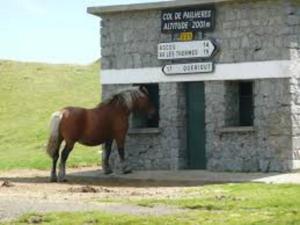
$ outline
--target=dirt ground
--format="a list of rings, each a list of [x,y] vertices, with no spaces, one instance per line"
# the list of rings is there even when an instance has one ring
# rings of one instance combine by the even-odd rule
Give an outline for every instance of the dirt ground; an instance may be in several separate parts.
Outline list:
[[[95,179],[70,177],[68,183],[49,183],[48,171],[28,170],[14,170],[16,171],[0,172],[0,221],[15,218],[25,213],[36,212],[71,211],[91,211],[98,210],[115,213],[144,214],[155,215],[172,214],[183,210],[161,206],[151,208],[138,206],[133,204],[127,204],[125,200],[136,200],[141,199],[166,197],[168,198],[177,197],[182,194],[185,187],[168,186],[164,184],[149,182],[127,181],[109,178],[96,180]],[[80,169],[67,170],[70,174],[94,170],[99,168],[84,168]],[[122,201],[121,204],[113,201]]]
[[[78,168],[67,170],[69,182],[65,183],[49,183],[49,171],[29,170],[19,170],[0,172],[0,221],[15,218],[23,214],[33,212],[82,211],[93,211],[98,210],[113,213],[120,213],[158,215],[171,214],[184,211],[183,209],[171,208],[166,206],[146,207],[139,206],[129,203],[135,200],[151,198],[177,198],[185,194],[187,189],[191,187],[211,183],[244,182],[286,183],[300,184],[300,172],[282,174],[278,173],[220,173],[205,171],[139,171],[126,175],[113,174],[108,176],[104,175],[99,168]]]

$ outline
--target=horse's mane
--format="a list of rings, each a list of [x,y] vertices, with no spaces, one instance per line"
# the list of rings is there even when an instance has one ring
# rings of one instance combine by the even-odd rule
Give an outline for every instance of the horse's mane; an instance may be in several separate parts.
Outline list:
[[[98,105],[121,105],[126,107],[130,110],[132,110],[133,104],[133,103],[137,98],[145,96],[145,93],[138,87],[132,87],[132,88],[121,91],[118,93],[113,95],[107,99],[103,102]]]

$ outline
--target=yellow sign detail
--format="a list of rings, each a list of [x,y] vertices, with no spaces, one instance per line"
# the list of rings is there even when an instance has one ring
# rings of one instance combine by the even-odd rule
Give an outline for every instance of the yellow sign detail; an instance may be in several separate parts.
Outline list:
[[[180,32],[179,40],[182,41],[189,41],[193,40],[193,32],[182,32],[181,34]]]

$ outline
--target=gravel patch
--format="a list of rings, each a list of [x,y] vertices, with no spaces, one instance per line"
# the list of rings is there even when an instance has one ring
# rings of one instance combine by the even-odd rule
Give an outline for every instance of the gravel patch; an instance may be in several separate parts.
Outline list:
[[[110,181],[107,186],[102,180],[100,182],[83,179],[72,179],[67,183],[48,183],[48,171],[25,170],[23,171],[0,172],[0,221],[14,219],[24,214],[30,213],[63,212],[76,212],[97,211],[121,214],[146,215],[153,215],[155,216],[178,213],[186,210],[164,206],[145,207],[123,203],[129,200],[166,197],[175,197],[181,194],[183,188],[173,187],[162,187],[158,186],[152,187],[147,186],[143,187],[137,187],[129,181],[126,185],[123,181],[120,187],[118,182]],[[123,201],[121,203],[110,202],[110,199]]]

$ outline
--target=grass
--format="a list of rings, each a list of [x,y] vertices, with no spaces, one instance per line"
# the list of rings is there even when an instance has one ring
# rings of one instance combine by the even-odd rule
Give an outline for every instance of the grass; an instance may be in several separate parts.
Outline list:
[[[44,215],[42,214],[32,214],[24,216],[17,221],[12,222],[11,225],[38,224],[44,224],[67,225],[86,225],[90,224],[113,225],[151,225],[155,224],[168,225],[178,225],[189,224],[194,225],[196,224],[188,220],[192,219],[183,215],[169,216],[160,217],[146,216],[139,216],[126,215],[124,214],[120,215],[105,213],[89,212],[91,213],[52,213]]]
[[[161,216],[137,216],[121,214],[111,214],[99,212],[79,213],[62,213],[34,214],[26,215],[17,220],[6,224],[32,224],[32,221],[39,220],[39,224],[118,224],[126,225],[131,224],[135,225],[142,224],[146,225],[155,224],[159,225],[206,224],[216,225],[220,224],[233,225],[300,225],[300,185],[279,185],[257,184],[227,184],[225,185],[211,185],[190,189],[179,198],[175,199],[160,199],[142,200],[134,203],[141,205],[153,207],[157,204],[169,205],[185,209],[185,213],[178,213],[173,215]]]
[[[267,208],[270,210],[285,209],[298,211],[300,212],[300,185],[286,185],[264,184],[253,183],[251,184],[238,184],[216,185],[210,185],[199,188],[191,189],[186,193],[184,198],[172,199],[155,199],[139,200],[134,203],[147,207],[152,207],[158,204],[164,204],[188,209],[213,210],[217,211],[219,210],[223,211],[238,210],[258,210]]]
[[[0,170],[18,169],[23,168],[47,169],[50,165],[50,159],[46,155],[44,150],[48,135],[48,127],[51,114],[61,108],[70,105],[77,106],[92,107],[98,103],[100,99],[100,89],[97,63],[87,66],[63,65],[55,65],[32,63],[24,63],[9,61],[0,61],[0,163]],[[77,145],[70,157],[69,166],[78,166],[93,165],[99,162],[98,148],[91,149]]]

